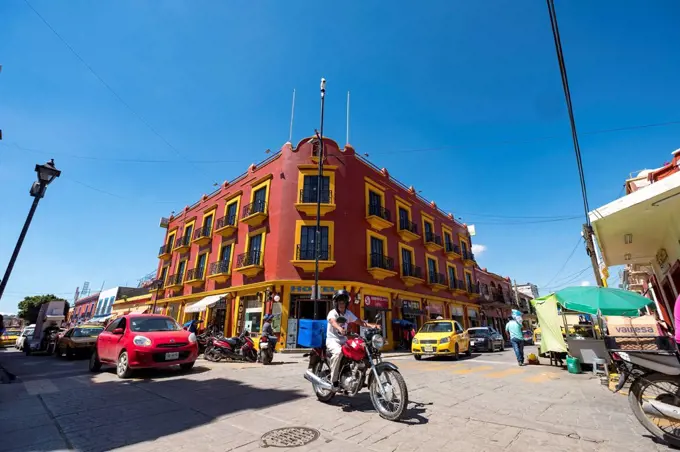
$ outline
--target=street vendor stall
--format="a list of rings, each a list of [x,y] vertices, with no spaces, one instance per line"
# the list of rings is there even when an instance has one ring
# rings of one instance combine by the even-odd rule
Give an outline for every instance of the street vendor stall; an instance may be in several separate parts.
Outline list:
[[[568,351],[570,355],[577,358],[584,363],[593,364],[595,359],[607,359],[608,354],[604,339],[605,330],[602,316],[638,316],[641,310],[653,301],[636,293],[619,289],[595,287],[569,287],[547,296],[533,300],[531,304],[535,306],[541,329],[541,338],[540,353],[554,352],[558,353]],[[578,323],[569,324],[567,317],[569,311],[597,317],[588,321],[584,316],[579,316]],[[561,323],[558,311],[558,305],[562,309]]]

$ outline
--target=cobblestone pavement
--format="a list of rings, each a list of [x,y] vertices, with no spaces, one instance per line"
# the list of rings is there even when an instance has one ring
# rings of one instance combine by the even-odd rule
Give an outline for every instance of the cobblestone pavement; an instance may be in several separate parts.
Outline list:
[[[0,352],[0,364],[18,376],[14,383],[0,385],[0,435],[3,452],[71,450],[88,451],[120,450],[139,451],[163,451],[193,448],[204,451],[248,451],[261,449],[260,438],[267,431],[288,426],[303,426],[317,429],[321,435],[316,441],[291,451],[322,450],[326,452],[356,450],[379,451],[434,451],[454,448],[468,452],[500,450],[507,451],[547,450],[555,451],[647,451],[668,450],[654,442],[631,414],[626,397],[613,394],[590,374],[574,375],[548,365],[517,367],[511,352],[475,355],[459,361],[441,360],[416,361],[407,355],[392,358],[406,379],[411,403],[404,423],[383,421],[374,411],[366,392],[353,399],[337,396],[329,405],[318,402],[303,375],[307,363],[298,355],[276,354],[274,366],[239,363],[210,363],[201,360],[190,374],[174,370],[138,372],[132,380],[118,380],[112,369],[98,374],[88,374],[86,360],[67,361],[51,357],[28,356],[8,350]]]

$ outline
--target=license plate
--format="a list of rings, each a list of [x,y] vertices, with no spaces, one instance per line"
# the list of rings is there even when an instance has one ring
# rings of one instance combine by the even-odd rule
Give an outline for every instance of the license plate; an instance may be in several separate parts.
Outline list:
[[[475,345],[476,343],[476,341],[472,340],[470,342],[471,345]]]
[[[179,352],[171,352],[165,354],[165,360],[175,360],[179,358]]]
[[[431,346],[424,346],[423,349],[425,352],[431,352],[433,351],[433,347]]]
[[[268,348],[269,344],[267,343],[261,343],[260,346],[260,348]]]

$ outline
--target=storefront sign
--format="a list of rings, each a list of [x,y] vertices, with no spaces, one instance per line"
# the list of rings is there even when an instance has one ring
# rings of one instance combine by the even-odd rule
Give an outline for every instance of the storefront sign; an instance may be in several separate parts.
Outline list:
[[[366,295],[364,298],[364,303],[366,308],[389,309],[389,299],[385,297],[379,296]]]
[[[416,301],[412,301],[402,300],[402,311],[403,315],[414,316],[420,316],[426,313],[420,309],[420,303]]]
[[[431,303],[427,306],[429,306],[429,310],[430,314],[436,314],[443,315],[443,305],[438,303]]]
[[[302,293],[311,295],[313,291],[313,286],[291,286],[290,292],[294,294],[298,294]],[[321,294],[331,294],[335,293],[336,289],[331,286],[321,286],[320,289]]]
[[[454,317],[463,317],[463,308],[459,306],[450,306],[451,316]]]
[[[240,329],[243,321],[244,308],[245,309],[244,305],[245,301],[241,299],[238,305],[237,320],[236,324],[238,329],[239,327]],[[237,334],[241,332],[237,331]]]

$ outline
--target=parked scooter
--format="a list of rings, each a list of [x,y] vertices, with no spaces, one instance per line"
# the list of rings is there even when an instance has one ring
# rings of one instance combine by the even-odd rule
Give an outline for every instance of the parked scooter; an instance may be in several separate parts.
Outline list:
[[[238,337],[226,338],[222,336],[216,336],[212,338],[212,342],[205,352],[204,357],[208,360],[218,362],[224,359],[241,360],[239,361],[255,362],[257,359],[257,353],[254,346],[254,341],[251,339],[248,331],[244,330]]]
[[[259,361],[264,365],[268,365],[272,363],[274,355],[277,341],[278,340],[276,336],[262,335],[259,341]]]

